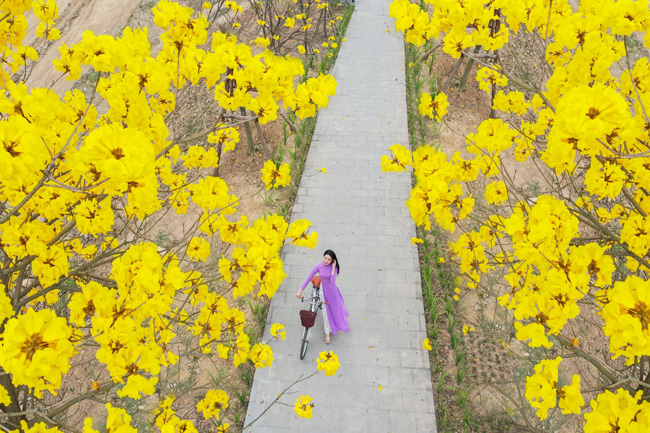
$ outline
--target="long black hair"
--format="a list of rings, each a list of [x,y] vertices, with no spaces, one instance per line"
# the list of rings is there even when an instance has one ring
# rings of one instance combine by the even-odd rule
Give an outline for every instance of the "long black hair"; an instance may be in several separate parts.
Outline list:
[[[323,256],[328,255],[332,258],[333,261],[336,261],[337,275],[340,273],[340,266],[339,261],[336,255],[333,251],[328,249],[323,254]]]

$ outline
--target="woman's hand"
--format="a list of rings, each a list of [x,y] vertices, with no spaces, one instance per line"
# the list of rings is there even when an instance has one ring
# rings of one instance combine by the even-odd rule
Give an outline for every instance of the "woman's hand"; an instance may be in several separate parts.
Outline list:
[[[296,293],[296,297],[299,299],[303,298],[302,297],[303,290],[301,289]]]
[[[336,269],[336,260],[333,260],[332,263],[332,275],[331,273],[332,277],[335,273]]]

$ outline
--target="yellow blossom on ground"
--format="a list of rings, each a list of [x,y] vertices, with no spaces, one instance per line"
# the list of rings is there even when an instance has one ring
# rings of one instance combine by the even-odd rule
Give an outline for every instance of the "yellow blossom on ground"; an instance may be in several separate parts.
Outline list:
[[[422,243],[425,242],[421,239],[416,237],[412,237],[411,240],[411,245]]]
[[[432,350],[432,346],[430,341],[429,338],[425,338],[423,341],[423,349],[426,350]]]
[[[474,330],[476,329],[472,326],[464,325],[462,330],[465,335],[470,332],[476,331]]]

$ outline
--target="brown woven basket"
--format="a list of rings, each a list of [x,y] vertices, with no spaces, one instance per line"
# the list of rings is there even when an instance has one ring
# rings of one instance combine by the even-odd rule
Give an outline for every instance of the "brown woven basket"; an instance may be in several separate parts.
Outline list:
[[[300,310],[299,314],[300,316],[301,322],[304,327],[309,328],[313,327],[317,313],[309,310]]]

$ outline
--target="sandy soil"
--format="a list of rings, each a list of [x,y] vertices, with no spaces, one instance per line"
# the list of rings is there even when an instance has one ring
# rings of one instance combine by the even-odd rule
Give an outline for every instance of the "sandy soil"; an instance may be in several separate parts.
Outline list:
[[[72,88],[74,83],[66,80],[61,73],[52,68],[52,61],[58,57],[59,53],[58,48],[64,43],[70,46],[81,41],[84,30],[91,30],[96,34],[118,35],[126,25],[134,10],[140,6],[141,2],[137,0],[58,0],[59,14],[56,27],[61,30],[62,35],[60,39],[47,45],[41,55],[40,60],[34,67],[26,82],[29,87],[50,87],[61,95]],[[43,41],[37,40],[35,33],[38,22],[32,13],[28,18],[29,25],[27,43],[33,45],[38,51],[43,45]]]

